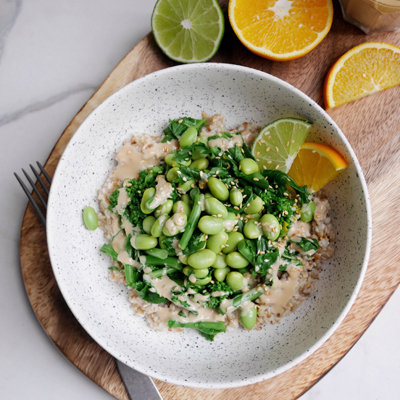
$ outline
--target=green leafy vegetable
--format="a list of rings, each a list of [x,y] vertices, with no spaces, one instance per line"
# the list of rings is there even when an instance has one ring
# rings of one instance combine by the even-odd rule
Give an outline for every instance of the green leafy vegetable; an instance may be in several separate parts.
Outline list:
[[[112,257],[113,261],[116,262],[117,260],[118,254],[113,248],[111,244],[104,244],[100,250],[104,253]]]
[[[205,304],[205,306],[210,308],[217,309],[223,300],[227,298],[232,294],[233,294],[233,290],[224,282],[215,282],[217,283],[207,285],[206,288],[207,292],[210,294],[209,298]],[[225,295],[221,296],[210,296],[214,292],[222,292],[226,293]]]
[[[188,328],[197,329],[201,335],[210,341],[214,341],[215,336],[219,333],[226,331],[224,322],[213,322],[203,321],[192,323],[183,323],[173,320],[168,320],[168,328]]]
[[[190,127],[195,127],[198,131],[207,121],[204,119],[199,120],[188,117],[183,117],[174,120],[170,120],[167,128],[163,131],[165,135],[164,139],[161,141],[164,142],[179,139],[182,134]]]
[[[318,240],[316,239],[310,239],[302,237],[301,237],[300,241],[291,241],[296,244],[301,248],[303,252],[307,252],[311,250],[317,251],[319,247]]]

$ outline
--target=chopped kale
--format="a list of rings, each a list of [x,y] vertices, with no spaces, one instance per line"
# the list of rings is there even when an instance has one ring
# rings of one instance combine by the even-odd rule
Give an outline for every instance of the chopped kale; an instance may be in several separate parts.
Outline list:
[[[207,285],[205,290],[210,294],[209,298],[205,304],[205,306],[210,308],[217,309],[223,300],[227,298],[232,294],[233,294],[233,290],[224,282],[215,282],[217,283]],[[222,292],[226,293],[226,295],[220,296],[210,296],[214,292]]]
[[[112,257],[113,261],[116,262],[117,260],[118,254],[113,248],[111,244],[104,244],[100,250],[104,253]]]
[[[117,188],[111,195],[109,199],[110,204],[108,208],[109,210],[113,210],[113,208],[117,205],[118,201],[119,193],[119,188]]]
[[[300,241],[293,241],[293,243],[295,243],[300,247],[303,252],[307,252],[311,250],[317,251],[319,247],[318,240],[316,239],[310,239],[302,237],[301,237]]]

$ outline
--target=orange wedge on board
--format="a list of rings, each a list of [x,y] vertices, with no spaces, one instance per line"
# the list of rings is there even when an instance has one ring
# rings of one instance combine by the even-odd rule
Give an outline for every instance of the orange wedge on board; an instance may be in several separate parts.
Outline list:
[[[288,174],[298,185],[303,186],[305,185],[314,192],[318,191],[337,176],[342,171],[349,165],[340,154],[334,149],[326,145],[318,143],[309,143],[307,142],[302,145],[298,154],[294,161]]]
[[[400,84],[400,48],[390,44],[377,42],[368,42],[357,46],[350,50],[337,60],[328,73],[325,81],[324,92],[324,98],[326,109],[329,109],[394,86]]]
[[[274,60],[283,61],[298,58],[306,54],[318,45],[329,32],[333,17],[333,9],[332,0],[229,0],[229,18],[233,29],[241,42],[251,51],[263,57]]]

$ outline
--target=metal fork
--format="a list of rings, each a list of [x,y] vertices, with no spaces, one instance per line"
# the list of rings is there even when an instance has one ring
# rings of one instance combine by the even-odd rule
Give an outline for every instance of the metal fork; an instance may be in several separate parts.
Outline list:
[[[156,386],[151,378],[127,366],[115,358],[118,369],[127,391],[131,400],[163,400]],[[43,213],[41,209],[33,197],[31,192],[16,172],[14,174],[28,198],[41,222],[46,228],[46,222],[47,200],[45,200],[33,181],[26,171],[22,169],[25,176],[39,200],[45,212]],[[45,182],[35,168],[30,164],[32,171],[43,190],[48,197],[49,194],[49,189]],[[37,165],[50,187],[52,180],[41,164],[37,161]]]

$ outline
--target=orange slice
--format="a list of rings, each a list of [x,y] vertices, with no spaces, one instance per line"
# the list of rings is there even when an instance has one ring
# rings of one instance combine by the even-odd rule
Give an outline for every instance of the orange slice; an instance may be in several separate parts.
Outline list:
[[[337,60],[328,73],[325,81],[324,92],[324,98],[326,109],[332,108],[355,100],[360,98],[391,87],[400,84],[400,48],[390,44],[377,42],[368,42],[357,46],[350,50]]]
[[[303,186],[305,185],[314,192],[318,191],[337,176],[342,171],[349,165],[342,156],[334,149],[326,145],[318,143],[309,143],[307,142],[302,145],[298,154],[294,161],[288,174],[298,185]]]
[[[332,24],[333,14],[332,0],[229,0],[229,18],[233,29],[241,42],[251,51],[263,57],[274,60],[283,61],[298,58],[306,54],[318,45],[328,33]]]

